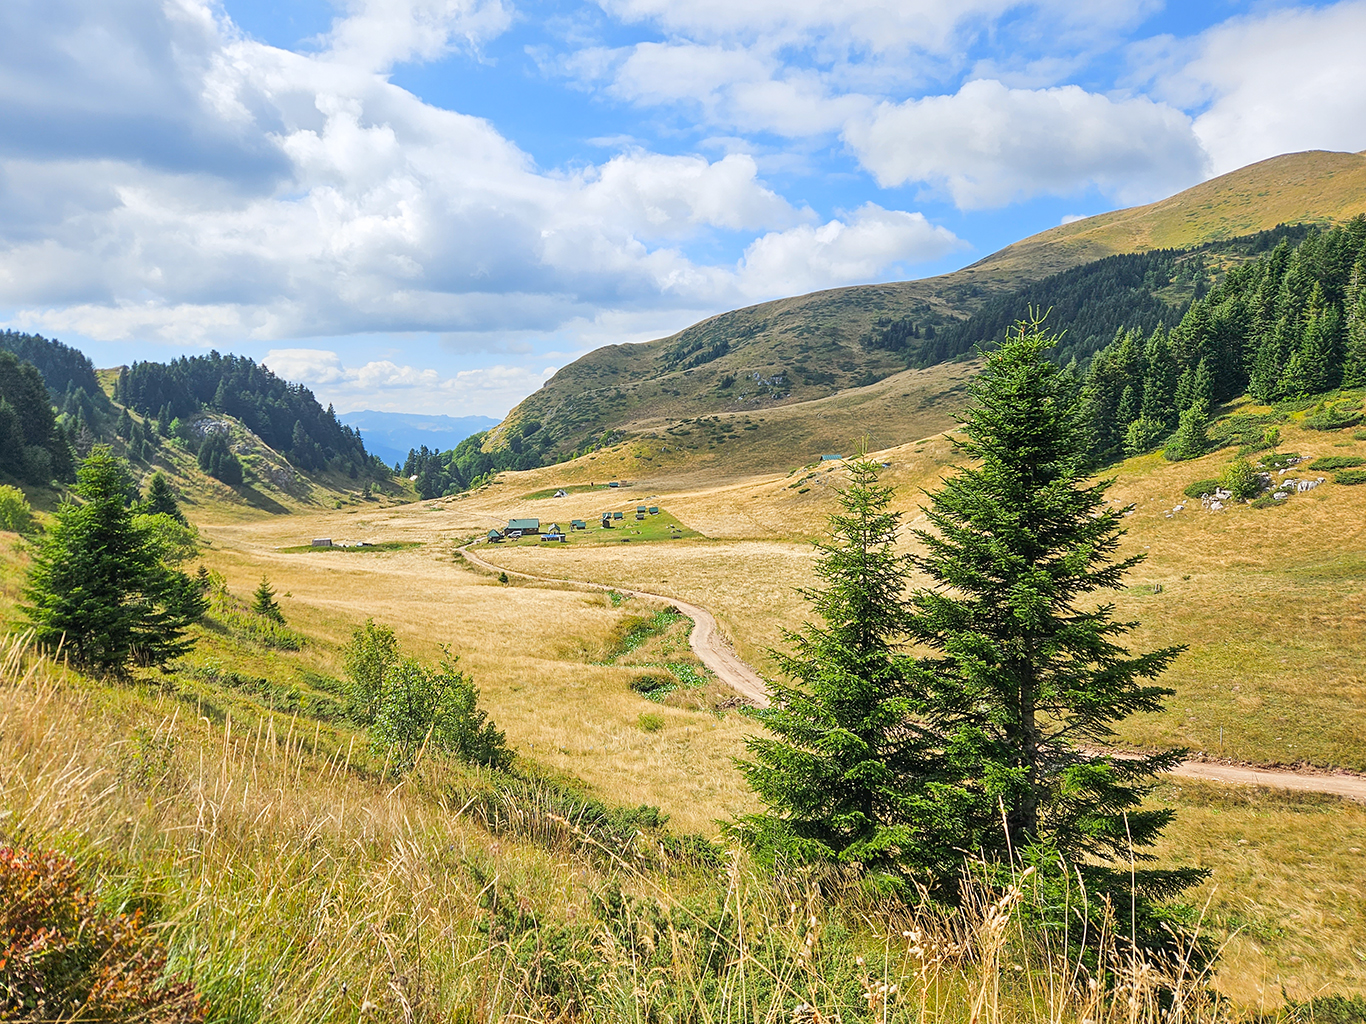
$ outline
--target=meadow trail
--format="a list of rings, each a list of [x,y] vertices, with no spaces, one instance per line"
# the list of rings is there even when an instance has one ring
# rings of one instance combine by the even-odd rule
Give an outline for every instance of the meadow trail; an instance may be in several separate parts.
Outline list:
[[[767,687],[763,679],[739,658],[722,637],[713,614],[704,608],[675,598],[643,591],[565,578],[550,577],[512,570],[488,561],[473,552],[468,545],[460,549],[469,561],[489,572],[502,572],[535,582],[562,584],[655,599],[669,603],[694,621],[689,643],[695,654],[720,680],[757,706],[764,707],[769,703]],[[1312,769],[1267,768],[1248,765],[1188,760],[1173,769],[1171,775],[1226,784],[1259,786],[1333,795],[1366,804],[1366,776]]]
[[[769,704],[767,687],[763,679],[739,658],[725,641],[712,614],[704,608],[678,599],[645,591],[578,580],[541,576],[505,568],[487,561],[470,550],[470,544],[460,548],[466,559],[487,571],[495,573],[505,572],[509,575],[533,581],[572,585],[599,591],[614,591],[621,594],[654,599],[670,604],[694,621],[689,637],[690,647],[702,663],[724,683],[756,706],[765,707]]]

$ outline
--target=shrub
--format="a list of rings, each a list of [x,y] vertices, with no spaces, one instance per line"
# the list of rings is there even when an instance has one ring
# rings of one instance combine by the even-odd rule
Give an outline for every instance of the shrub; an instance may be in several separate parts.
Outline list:
[[[1278,470],[1287,468],[1298,463],[1302,457],[1298,453],[1290,452],[1288,453],[1273,453],[1263,457],[1260,461],[1260,465],[1271,470]]]
[[[642,713],[638,718],[638,726],[643,732],[652,733],[660,731],[664,726],[664,719],[659,715],[651,713]]]
[[[1307,429],[1326,431],[1342,429],[1355,426],[1362,422],[1363,417],[1359,408],[1353,408],[1346,402],[1334,404],[1321,402],[1306,415],[1302,425]]]
[[[478,691],[469,678],[455,668],[454,659],[447,655],[439,669],[429,669],[413,658],[403,658],[388,667],[370,736],[376,747],[386,751],[394,769],[400,773],[414,767],[424,746],[451,753],[464,762],[502,770],[510,767],[516,754],[506,745],[504,732],[499,731],[478,706]]]
[[[1197,481],[1187,486],[1184,490],[1185,495],[1192,498],[1200,498],[1205,495],[1214,493],[1215,489],[1220,486],[1220,481],[1215,478],[1210,478]]]
[[[1366,470],[1356,470],[1351,469],[1338,472],[1334,476],[1334,481],[1339,484],[1352,485],[1366,483]]]
[[[1248,499],[1256,496],[1261,486],[1256,472],[1246,459],[1237,459],[1229,464],[1219,478],[1220,485],[1238,499]]]
[[[20,533],[26,533],[33,527],[32,510],[23,492],[19,489],[10,485],[0,485],[0,529]]]
[[[1358,467],[1366,464],[1366,458],[1350,456],[1325,456],[1314,460],[1308,467],[1310,470],[1321,471],[1328,471]]]
[[[56,852],[35,853],[10,847],[0,849],[0,1020],[50,1020],[153,1021],[163,1024],[203,1021],[207,1009],[190,983],[165,979],[166,953],[148,932],[140,910],[131,915],[106,913],[83,885],[74,862]]]
[[[392,629],[367,618],[364,625],[355,630],[343,653],[345,670],[350,681],[349,694],[351,715],[359,724],[368,725],[374,721],[379,705],[385,674],[398,659],[398,641]]]

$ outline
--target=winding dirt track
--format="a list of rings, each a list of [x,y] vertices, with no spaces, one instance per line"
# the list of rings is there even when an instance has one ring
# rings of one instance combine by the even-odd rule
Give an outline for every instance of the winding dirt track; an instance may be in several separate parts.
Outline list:
[[[721,635],[714,616],[704,608],[678,599],[645,591],[569,579],[542,576],[513,570],[489,562],[472,551],[468,545],[460,549],[469,561],[490,572],[501,572],[533,581],[568,585],[598,591],[615,591],[625,595],[651,598],[670,604],[691,618],[694,624],[689,638],[690,646],[699,659],[722,681],[755,705],[765,708],[769,703],[767,687],[763,679],[739,658]],[[1327,794],[1366,804],[1366,776],[1345,773],[1309,770],[1302,771],[1186,760],[1169,773],[1174,776],[1237,785],[1250,785]]]
[[[490,563],[472,551],[468,545],[460,549],[469,561],[490,572],[502,572],[532,581],[565,584],[597,591],[614,591],[624,595],[651,598],[670,604],[694,621],[689,638],[690,647],[702,663],[723,682],[755,705],[765,708],[770,703],[765,681],[739,658],[725,641],[712,614],[702,607],[674,598],[639,590],[569,579],[541,576],[517,571]]]

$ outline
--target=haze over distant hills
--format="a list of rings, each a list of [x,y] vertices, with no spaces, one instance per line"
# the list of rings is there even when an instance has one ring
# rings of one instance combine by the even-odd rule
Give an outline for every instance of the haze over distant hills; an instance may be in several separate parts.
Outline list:
[[[440,414],[423,415],[362,410],[338,415],[341,421],[361,431],[367,449],[389,464],[402,463],[410,449],[424,446],[434,450],[450,449],[469,436],[490,429],[498,424],[498,420],[481,416],[454,417]]]
[[[982,308],[989,300],[1060,272],[1117,254],[1187,248],[1270,229],[1280,224],[1340,222],[1366,210],[1366,154],[1311,151],[1275,157],[1218,177],[1156,203],[1092,217],[1033,235],[954,273],[921,280],[833,289],[765,303],[713,316],[672,336],[645,343],[602,347],[561,368],[545,385],[522,401],[490,435],[485,450],[530,443],[552,462],[600,441],[607,433],[705,414],[751,412],[823,398],[846,388],[867,386],[906,369],[909,356],[879,344],[877,335],[890,327],[929,339]]]

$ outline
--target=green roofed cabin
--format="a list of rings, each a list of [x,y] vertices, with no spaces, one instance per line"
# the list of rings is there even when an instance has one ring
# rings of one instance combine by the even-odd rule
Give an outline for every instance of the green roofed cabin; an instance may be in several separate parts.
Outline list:
[[[654,515],[658,515],[660,510],[658,506],[650,506],[648,510],[649,514]]]
[[[570,523],[571,529],[578,530],[586,530],[587,526],[586,521],[579,519],[572,519]]]
[[[538,534],[540,531],[540,523],[539,519],[533,518],[518,518],[508,520],[507,531],[520,531],[523,535],[530,534]]]
[[[821,462],[830,461],[843,461],[843,456],[839,454],[823,454],[820,458]]]
[[[620,511],[614,511],[612,514],[612,518],[615,520],[623,519],[624,513]]]
[[[488,532],[487,539],[487,543],[498,543],[502,542],[504,538],[502,533],[496,529],[492,529]]]

